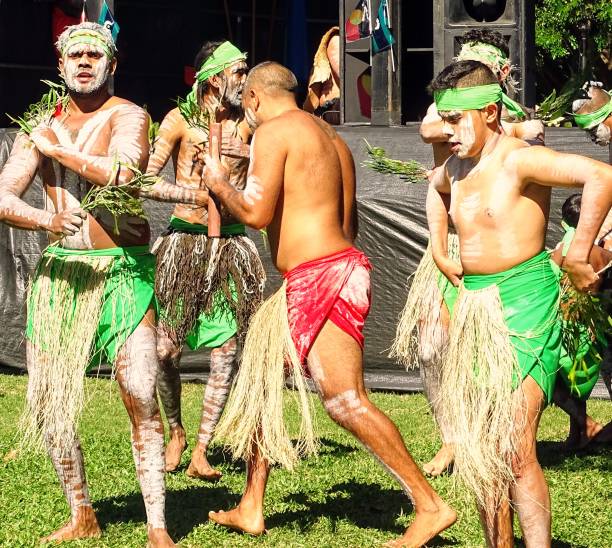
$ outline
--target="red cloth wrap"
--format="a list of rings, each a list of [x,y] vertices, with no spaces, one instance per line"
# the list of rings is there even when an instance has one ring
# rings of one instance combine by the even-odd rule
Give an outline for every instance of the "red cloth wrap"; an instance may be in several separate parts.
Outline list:
[[[337,253],[301,264],[285,274],[288,315],[288,320],[292,338],[302,364],[304,363],[317,336],[328,319],[356,340],[362,349],[364,344],[363,327],[370,308],[370,274],[371,266],[365,254],[352,247]]]

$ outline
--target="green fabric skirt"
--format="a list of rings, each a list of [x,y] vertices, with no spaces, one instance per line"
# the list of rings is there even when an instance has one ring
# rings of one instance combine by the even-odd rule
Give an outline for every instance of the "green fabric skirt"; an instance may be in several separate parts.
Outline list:
[[[478,275],[465,275],[463,279],[466,290],[478,290],[494,285],[498,287],[505,322],[508,329],[510,340],[515,350],[522,378],[515,381],[516,387],[528,375],[533,378],[545,394],[547,402],[551,402],[558,370],[561,347],[561,323],[559,317],[559,280],[551,266],[548,253],[544,251],[532,258],[506,271],[494,274]]]
[[[51,287],[51,295],[47,310],[41,310],[29,305],[27,311],[26,337],[32,341],[44,341],[44,333],[39,333],[41,323],[38,316],[52,318],[63,322],[62,335],[68,337],[79,337],[79,330],[83,327],[72,323],[70,311],[75,309],[77,300],[87,294],[87,278],[92,274],[97,259],[109,258],[100,280],[104,285],[98,323],[90,355],[82,357],[88,369],[103,362],[114,363],[119,349],[140,323],[152,303],[155,307],[154,292],[155,258],[149,251],[148,246],[120,247],[97,250],[74,250],[51,245],[43,253],[32,282],[28,303],[32,302],[41,286],[43,276],[49,276]],[[73,289],[69,297],[55,298],[54,286],[59,278],[64,278],[77,271],[78,275],[74,276]]]

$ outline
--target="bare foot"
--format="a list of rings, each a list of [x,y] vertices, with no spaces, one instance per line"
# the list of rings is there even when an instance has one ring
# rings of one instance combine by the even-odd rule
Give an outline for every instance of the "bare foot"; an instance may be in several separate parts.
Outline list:
[[[147,548],[164,548],[175,547],[176,545],[172,540],[168,533],[166,529],[152,528],[148,527],[147,532],[148,537]]]
[[[178,427],[170,431],[170,438],[165,451],[165,472],[172,472],[176,470],[180,463],[182,453],[186,450],[187,446],[185,431],[182,427]]]
[[[418,548],[423,546],[441,532],[453,525],[457,518],[456,512],[449,506],[440,501],[437,512],[417,512],[414,520],[403,536],[387,543],[383,546],[390,548]]]
[[[221,472],[213,468],[208,461],[204,450],[198,443],[192,453],[192,458],[186,473],[189,477],[207,480],[208,481],[216,481],[220,479],[222,475]]]
[[[40,539],[40,543],[46,543],[53,542],[57,543],[70,540],[89,538],[97,538],[101,536],[101,530],[94,512],[92,506],[82,506],[77,509],[76,514],[71,520],[62,527],[53,533]]]
[[[443,444],[438,452],[430,462],[423,465],[423,471],[428,475],[434,477],[440,476],[447,471],[454,461],[454,450],[452,444]]]
[[[263,515],[262,511],[250,511],[244,510],[239,504],[237,507],[227,512],[222,510],[218,512],[209,511],[209,519],[218,524],[241,532],[256,536],[262,535],[265,531]]]
[[[600,434],[603,428],[601,424],[595,421],[589,416],[586,417],[586,427],[583,431],[578,428],[570,428],[570,432],[564,444],[565,448],[570,450],[583,449]]]

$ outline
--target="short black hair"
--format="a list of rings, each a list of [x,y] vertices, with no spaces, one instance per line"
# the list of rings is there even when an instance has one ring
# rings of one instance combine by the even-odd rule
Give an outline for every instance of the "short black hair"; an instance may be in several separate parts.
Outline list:
[[[204,63],[213,53],[220,45],[224,43],[223,41],[209,41],[205,42],[196,55],[194,62],[194,67],[196,72],[200,70],[200,69]],[[207,81],[199,83],[198,88],[198,98],[208,91],[208,82]]]
[[[483,43],[491,45],[501,50],[506,57],[510,58],[510,52],[508,44],[501,33],[484,28],[476,28],[468,31],[459,38],[460,45],[478,42],[479,43]]]
[[[498,79],[491,69],[481,62],[473,60],[464,60],[454,62],[445,67],[432,81],[429,88],[432,94],[437,91],[450,88],[456,88],[467,87],[499,83]]]
[[[562,206],[562,218],[565,223],[572,227],[577,227],[578,221],[580,216],[581,206],[581,201],[582,195],[579,193],[577,193],[572,195],[566,199]]]

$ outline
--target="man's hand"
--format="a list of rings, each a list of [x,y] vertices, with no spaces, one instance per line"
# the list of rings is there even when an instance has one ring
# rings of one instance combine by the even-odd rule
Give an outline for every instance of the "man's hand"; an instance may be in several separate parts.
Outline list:
[[[225,156],[236,158],[248,158],[250,155],[250,146],[242,141],[242,140],[234,136],[233,132],[223,132],[222,141],[221,154]]]
[[[447,257],[434,257],[435,262],[439,269],[450,282],[456,287],[460,286],[461,279],[463,276],[463,270],[462,265],[451,259]]]
[[[563,269],[565,270],[574,286],[578,291],[588,293],[595,293],[599,284],[599,277],[589,262],[568,260],[567,257],[563,264]]]
[[[81,229],[83,222],[87,217],[87,213],[80,208],[72,208],[52,215],[49,225],[45,227],[47,231],[57,235],[66,235],[70,236],[75,234]]]
[[[215,186],[221,183],[227,183],[229,179],[229,169],[223,165],[219,158],[219,144],[217,138],[213,137],[210,143],[210,155],[205,156],[205,165],[202,176],[205,186],[214,192]]]
[[[40,125],[34,129],[30,135],[30,138],[40,152],[42,154],[52,158],[55,150],[60,143],[54,131],[46,125]]]

